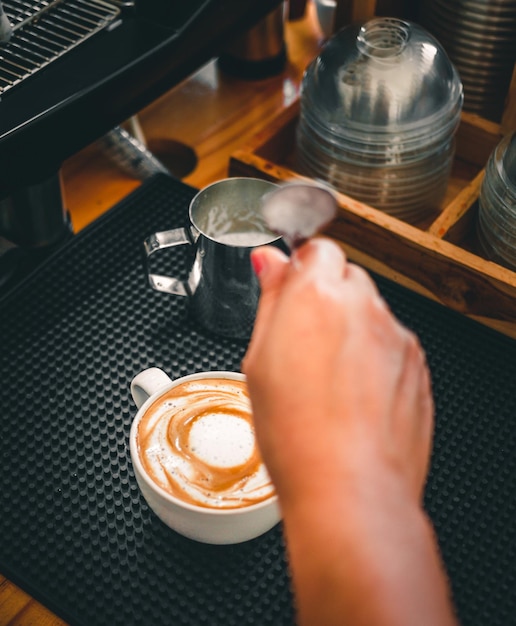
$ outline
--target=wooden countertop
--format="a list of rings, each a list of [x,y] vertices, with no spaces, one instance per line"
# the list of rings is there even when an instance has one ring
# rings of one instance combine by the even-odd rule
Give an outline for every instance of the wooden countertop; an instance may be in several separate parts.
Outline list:
[[[308,3],[308,11],[303,19],[286,23],[285,36],[288,53],[288,62],[282,75],[259,81],[245,81],[223,75],[218,70],[215,62],[211,62],[191,77],[140,112],[137,118],[149,146],[166,165],[172,163],[178,172],[191,163],[193,168],[179,177],[186,183],[199,188],[227,176],[229,157],[238,148],[242,146],[258,131],[264,127],[297,96],[303,71],[308,63],[316,54],[322,42],[322,35],[315,21],[312,3]],[[110,160],[98,144],[93,144],[65,162],[62,169],[65,205],[69,211],[75,233],[80,230],[140,185],[140,181],[129,176]],[[0,574],[0,626],[64,626],[64,622]]]

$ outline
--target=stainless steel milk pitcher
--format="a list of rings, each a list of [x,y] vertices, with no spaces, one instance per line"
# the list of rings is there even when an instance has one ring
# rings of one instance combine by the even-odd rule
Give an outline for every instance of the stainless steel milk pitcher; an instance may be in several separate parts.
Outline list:
[[[170,247],[187,244],[194,247],[194,259],[187,281],[176,277],[152,273],[147,262],[147,272],[150,285],[154,290],[189,298],[190,311],[195,320],[206,329],[217,334],[239,338],[249,338],[253,327],[260,292],[258,280],[250,263],[250,254],[255,247],[268,244],[279,244],[280,238],[266,227],[261,214],[261,203],[264,195],[278,186],[273,183],[259,179],[234,177],[218,181],[199,191],[189,205],[189,223],[184,227],[152,234],[144,242],[146,259],[158,251]]]

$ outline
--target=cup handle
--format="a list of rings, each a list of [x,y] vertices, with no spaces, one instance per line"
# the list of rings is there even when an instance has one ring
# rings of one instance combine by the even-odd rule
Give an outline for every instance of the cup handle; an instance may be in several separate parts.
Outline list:
[[[157,274],[151,273],[148,262],[149,257],[159,250],[185,244],[191,244],[192,242],[185,228],[179,228],[170,230],[154,233],[145,239],[144,243],[145,263],[145,267],[149,282],[152,288],[158,291],[176,295],[185,296],[189,295],[187,287],[184,282],[176,278]]]
[[[155,367],[144,370],[135,376],[131,383],[131,394],[137,407],[140,408],[149,397],[167,387],[173,381],[162,369]]]

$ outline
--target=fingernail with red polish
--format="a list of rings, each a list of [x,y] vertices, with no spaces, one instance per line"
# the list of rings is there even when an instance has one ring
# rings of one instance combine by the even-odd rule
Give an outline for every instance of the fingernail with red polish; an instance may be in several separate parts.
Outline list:
[[[262,272],[263,272],[265,265],[264,259],[262,255],[261,255],[259,251],[254,251],[251,255],[251,263],[253,267],[255,274],[259,277]]]

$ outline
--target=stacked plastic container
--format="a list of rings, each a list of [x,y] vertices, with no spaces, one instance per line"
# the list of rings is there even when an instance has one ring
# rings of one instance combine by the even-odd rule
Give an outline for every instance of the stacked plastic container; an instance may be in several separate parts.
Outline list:
[[[512,269],[516,269],[516,131],[505,137],[497,146],[488,160],[479,198],[479,208],[477,226],[478,239],[487,257]]]
[[[346,27],[330,39],[307,69],[302,81],[300,114],[296,138],[297,166],[303,174],[328,182],[340,191],[383,211],[409,222],[420,222],[440,208],[446,190],[454,155],[454,135],[460,119],[463,100],[462,86],[456,70],[438,41],[421,27],[413,23],[391,18],[376,18],[364,24]]]
[[[502,114],[516,59],[516,0],[422,0],[420,20],[421,24],[436,36],[443,46],[459,72],[464,88],[465,96],[464,109],[496,121],[500,121]]]

